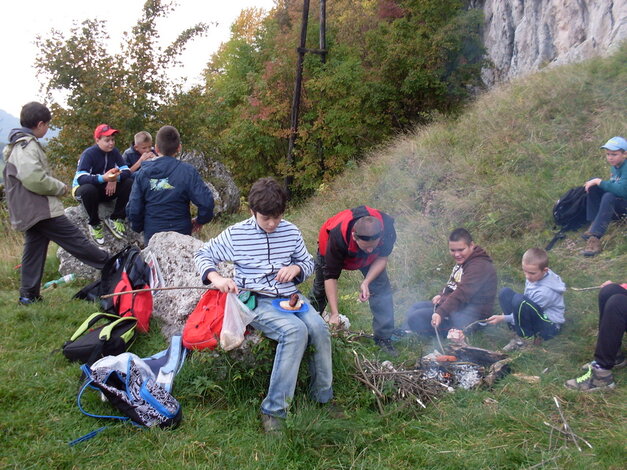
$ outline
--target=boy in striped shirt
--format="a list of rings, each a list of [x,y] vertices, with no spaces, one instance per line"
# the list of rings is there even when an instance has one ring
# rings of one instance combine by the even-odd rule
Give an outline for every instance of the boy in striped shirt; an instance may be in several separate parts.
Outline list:
[[[332,398],[331,342],[327,325],[305,297],[299,294],[303,306],[294,313],[286,313],[278,310],[272,301],[299,293],[297,286],[313,273],[313,259],[307,250],[300,230],[294,225],[283,219],[287,201],[286,191],[273,178],[260,178],[251,188],[248,199],[252,217],[229,227],[216,237],[205,244],[195,255],[195,262],[204,284],[211,284],[223,292],[237,293],[241,288],[256,291],[257,306],[252,312],[255,318],[251,325],[278,343],[275,355],[268,392],[261,405],[262,424],[266,432],[279,431],[293,397],[300,364],[308,344],[313,346],[310,363],[311,384],[310,389],[312,399],[320,403],[328,403]],[[223,261],[233,262],[235,269],[234,279],[224,278],[217,271],[217,264]]]

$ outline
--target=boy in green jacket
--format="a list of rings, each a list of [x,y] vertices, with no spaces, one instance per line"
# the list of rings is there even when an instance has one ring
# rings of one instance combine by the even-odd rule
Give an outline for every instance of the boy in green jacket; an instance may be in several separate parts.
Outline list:
[[[15,230],[24,231],[24,245],[21,268],[21,280],[19,304],[28,305],[42,300],[40,288],[49,241],[53,241],[84,263],[101,270],[109,257],[108,253],[99,249],[86,238],[82,233],[64,214],[64,208],[59,197],[65,195],[68,190],[67,185],[52,176],[45,152],[39,140],[47,133],[51,117],[49,109],[41,103],[31,102],[23,106],[20,116],[21,128],[12,129],[9,135],[9,143],[3,151],[6,165],[3,172],[6,198],[11,224]]]

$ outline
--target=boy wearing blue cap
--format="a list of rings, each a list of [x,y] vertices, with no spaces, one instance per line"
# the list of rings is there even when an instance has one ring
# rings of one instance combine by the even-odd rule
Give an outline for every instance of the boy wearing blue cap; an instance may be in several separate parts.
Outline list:
[[[587,195],[587,220],[592,222],[591,227],[581,236],[588,242],[582,253],[585,256],[594,256],[601,252],[600,238],[604,235],[610,222],[614,218],[619,218],[627,214],[627,164],[625,163],[627,147],[627,142],[623,137],[615,136],[607,141],[601,148],[605,150],[607,160],[611,167],[611,174],[608,180],[597,178],[591,179],[584,184]]]

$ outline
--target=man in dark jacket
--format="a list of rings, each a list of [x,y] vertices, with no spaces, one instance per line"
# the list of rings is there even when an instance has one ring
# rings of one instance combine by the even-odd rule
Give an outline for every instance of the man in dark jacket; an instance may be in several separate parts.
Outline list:
[[[453,269],[449,280],[441,293],[433,297],[431,301],[422,301],[413,305],[407,313],[406,324],[411,330],[421,334],[434,334],[434,328],[444,331],[451,329],[462,329],[474,321],[487,318],[493,314],[493,308],[496,295],[497,281],[496,271],[489,255],[479,246],[475,245],[470,234],[466,229],[457,228],[449,236],[449,251],[456,263]]]
[[[133,230],[144,233],[144,238],[146,245],[156,232],[173,231],[186,235],[190,235],[213,218],[214,201],[212,193],[202,180],[197,170],[188,163],[182,162],[174,157],[181,149],[180,135],[175,127],[164,126],[157,132],[156,143],[157,157],[142,164],[142,171],[137,172],[126,211]],[[191,200],[198,209],[197,218],[191,219],[189,205]]]
[[[329,311],[328,323],[339,324],[338,295],[337,283],[342,270],[360,270],[364,276],[360,289],[360,301],[368,301],[373,315],[373,331],[376,344],[389,353],[396,354],[390,340],[394,326],[394,317],[392,289],[387,274],[387,260],[393,249],[396,238],[393,218],[382,212],[366,206],[360,206],[356,208],[344,210],[327,220],[320,229],[318,241],[318,252],[315,267],[315,276],[311,302],[317,310],[323,313],[328,301]]]

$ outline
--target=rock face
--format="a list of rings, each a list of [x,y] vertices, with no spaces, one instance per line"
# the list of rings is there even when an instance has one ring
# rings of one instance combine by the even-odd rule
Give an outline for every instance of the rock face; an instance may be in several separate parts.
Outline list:
[[[489,85],[505,82],[514,77],[536,71],[546,66],[551,66],[581,61],[596,56],[610,54],[618,48],[621,42],[627,38],[627,0],[473,0],[470,6],[483,9],[485,18],[484,31],[484,41],[488,56],[493,64],[493,68],[485,70],[484,81]]]
[[[215,203],[214,214],[223,213],[234,213],[239,209],[240,201],[240,192],[227,168],[222,163],[211,159],[198,152],[186,152],[179,157],[181,161],[185,161],[196,168],[207,183],[213,194]]]
[[[195,238],[174,232],[162,232],[154,235],[150,240],[147,248],[141,252],[143,257],[147,262],[151,255],[157,260],[164,287],[204,287],[197,272],[193,258],[195,253],[201,248],[204,242]],[[205,291],[201,289],[179,289],[173,290],[155,291],[154,296],[153,315],[161,320],[162,330],[165,337],[169,338],[175,334],[181,334],[183,327],[188,316],[192,311]],[[233,277],[232,267],[226,264],[218,266],[220,274],[226,277]]]
[[[78,278],[93,279],[99,278],[100,272],[96,269],[82,263],[63,249],[59,248],[56,256],[60,259],[59,274],[64,275],[74,273]],[[126,237],[120,240],[114,237],[108,229],[103,225],[104,238],[105,244],[100,248],[112,254],[119,252],[126,246],[132,244],[142,247],[143,241],[143,236],[133,231],[127,224],[126,227]],[[89,232],[88,225],[88,217],[81,204],[80,206],[69,207],[65,209],[65,215],[84,233],[88,240],[93,241]],[[113,202],[107,202],[100,205],[99,210],[99,215],[101,219],[109,216],[113,210]]]

